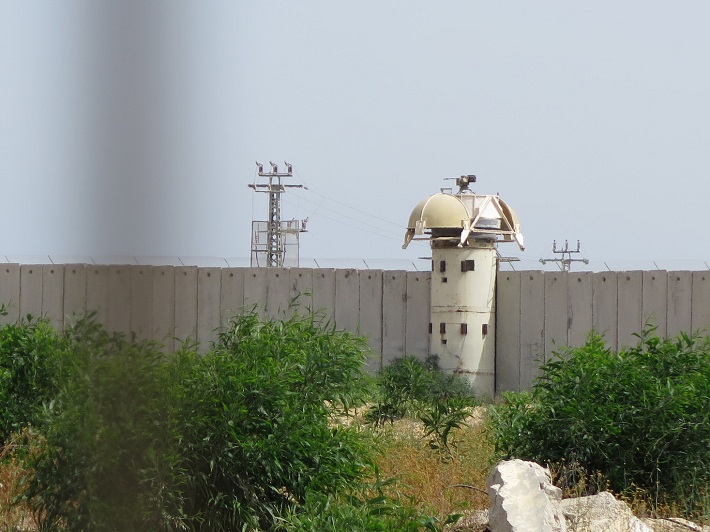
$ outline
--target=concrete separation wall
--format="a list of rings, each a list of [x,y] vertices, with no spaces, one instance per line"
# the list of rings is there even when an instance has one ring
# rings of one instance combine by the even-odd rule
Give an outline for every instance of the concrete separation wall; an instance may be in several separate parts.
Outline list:
[[[429,288],[430,273],[424,272],[342,269],[275,268],[235,268],[128,265],[29,265],[5,264],[0,266],[0,301],[7,306],[8,315],[0,317],[0,323],[11,323],[27,315],[47,317],[60,329],[87,310],[96,311],[98,321],[110,330],[124,333],[138,339],[154,339],[173,349],[177,340],[196,339],[205,350],[216,338],[218,330],[231,318],[243,309],[256,306],[262,317],[285,317],[292,313],[313,311],[337,328],[363,334],[374,352],[367,364],[372,371],[378,370],[384,362],[409,353],[422,358],[428,354]]]
[[[0,266],[0,302],[7,304],[8,316],[0,316],[0,323],[11,323],[28,314],[48,317],[59,329],[86,310],[96,311],[98,320],[108,328],[144,339],[155,339],[174,349],[176,339],[197,339],[205,349],[228,319],[245,307],[256,306],[263,317],[276,317],[313,310],[337,327],[365,335],[374,354],[367,364],[373,372],[396,357],[411,354],[423,359],[429,352],[430,271],[287,268],[220,268],[216,267],[76,264],[53,265],[4,264]],[[612,349],[633,345],[645,322],[650,320],[662,335],[674,335],[681,331],[710,330],[710,271],[655,271],[615,272],[549,272],[535,271],[499,272],[497,285],[496,392],[529,388],[543,363],[561,346],[579,346],[592,328],[601,332]]]
[[[681,331],[687,332],[698,331],[705,333],[710,332],[710,271],[656,271],[601,272],[545,272],[535,271],[499,272],[498,279],[496,378],[496,392],[525,389],[530,387],[541,363],[550,359],[555,351],[563,347],[581,345],[592,328],[602,334],[610,348],[617,349],[635,345],[638,339],[633,335],[639,333],[647,322],[656,326],[658,334],[672,336]]]

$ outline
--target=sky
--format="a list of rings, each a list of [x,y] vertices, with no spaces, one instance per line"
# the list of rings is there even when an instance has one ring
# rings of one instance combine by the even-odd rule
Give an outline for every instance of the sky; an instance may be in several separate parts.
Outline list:
[[[443,178],[477,174],[476,193],[499,194],[518,214],[528,249],[521,253],[513,243],[499,246],[502,255],[520,257],[519,268],[535,268],[567,239],[596,269],[705,268],[710,261],[707,229],[710,139],[710,71],[708,67],[710,4],[702,0],[599,2],[370,1],[350,3],[321,0],[285,1],[32,1],[0,0],[0,177],[4,223],[0,224],[0,257],[9,260],[140,257],[209,257],[240,265],[250,254],[251,219],[266,220],[266,196],[247,187],[258,179],[255,162],[292,163],[294,176],[286,182],[308,188],[289,190],[283,197],[283,218],[308,219],[308,232],[301,234],[301,264],[329,265],[328,259],[421,266],[430,252],[425,242],[401,249],[406,223],[415,204],[452,183]]]

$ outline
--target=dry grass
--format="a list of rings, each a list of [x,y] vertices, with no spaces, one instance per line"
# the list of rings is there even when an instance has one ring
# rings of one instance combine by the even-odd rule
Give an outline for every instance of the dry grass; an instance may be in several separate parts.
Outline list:
[[[563,490],[563,498],[571,498],[597,494],[603,491],[613,492],[609,486],[609,482],[601,472],[591,475],[586,472],[582,465],[575,462],[563,462],[550,466],[553,483]],[[657,499],[653,493],[632,484],[631,488],[624,494],[613,493],[616,497],[627,504],[636,517],[662,519],[675,518],[680,515],[688,515],[689,508],[683,506],[681,501],[670,501],[666,499]],[[696,516],[696,521],[703,524],[709,524],[708,516]],[[709,508],[710,494],[706,494],[706,503],[697,506]],[[688,481],[692,485],[692,478]]]
[[[418,507],[431,514],[441,517],[466,511],[488,509],[489,500],[485,493],[486,481],[493,459],[493,449],[482,426],[475,418],[471,418],[467,427],[453,431],[451,439],[452,452],[450,457],[430,448],[427,439],[423,437],[422,423],[411,420],[403,420],[380,429],[379,439],[382,445],[382,452],[376,460],[382,479],[396,477],[401,481],[393,488],[400,494],[411,498]]]
[[[17,440],[24,436],[16,436],[4,445],[0,451],[0,531],[6,532],[15,531],[33,531],[39,529],[32,514],[24,504],[14,504],[15,498],[19,495],[18,482],[25,471],[22,467],[16,454],[18,444]]]

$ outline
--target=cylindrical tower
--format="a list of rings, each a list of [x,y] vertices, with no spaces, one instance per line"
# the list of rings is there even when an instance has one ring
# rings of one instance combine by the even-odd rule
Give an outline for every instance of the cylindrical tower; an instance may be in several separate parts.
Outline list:
[[[517,218],[512,210],[496,195],[478,195],[469,190],[468,185],[476,180],[474,175],[458,177],[459,192],[455,194],[442,192],[429,197],[416,206],[409,219],[404,248],[414,239],[430,240],[432,251],[431,305],[430,314],[430,353],[438,356],[440,367],[445,371],[465,375],[478,395],[492,397],[495,390],[495,284],[498,261],[496,246],[499,241],[507,242],[514,241],[524,250],[523,239]]]

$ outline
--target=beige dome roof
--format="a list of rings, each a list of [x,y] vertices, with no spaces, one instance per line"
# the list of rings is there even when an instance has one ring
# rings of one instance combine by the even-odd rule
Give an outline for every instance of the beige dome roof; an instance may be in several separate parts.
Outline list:
[[[436,228],[462,228],[464,221],[472,218],[466,207],[457,197],[450,194],[438,193],[424,200],[417,205],[411,213],[408,224],[408,229],[415,229],[418,222],[423,222],[422,226],[429,229]]]

